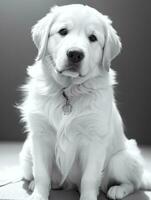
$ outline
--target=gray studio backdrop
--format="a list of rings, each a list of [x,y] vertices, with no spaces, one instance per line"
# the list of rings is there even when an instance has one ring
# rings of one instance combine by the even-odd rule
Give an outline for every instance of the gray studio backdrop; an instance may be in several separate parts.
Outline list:
[[[19,112],[14,107],[15,103],[18,102],[21,96],[17,90],[18,86],[24,83],[26,67],[32,64],[36,55],[37,51],[31,39],[30,32],[31,27],[35,24],[37,20],[41,18],[48,12],[50,7],[56,4],[61,5],[73,3],[85,3],[96,8],[103,13],[110,16],[114,23],[113,24],[121,37],[123,48],[121,55],[112,63],[112,67],[119,73],[117,77],[120,84],[116,89],[116,95],[119,108],[123,117],[126,129],[126,133],[128,137],[136,138],[140,144],[151,144],[151,72],[151,11],[151,1],[149,0],[100,0],[74,1],[60,0],[56,1],[48,0],[0,0],[0,141],[5,140],[22,140],[26,137],[23,133],[23,127],[19,122]]]

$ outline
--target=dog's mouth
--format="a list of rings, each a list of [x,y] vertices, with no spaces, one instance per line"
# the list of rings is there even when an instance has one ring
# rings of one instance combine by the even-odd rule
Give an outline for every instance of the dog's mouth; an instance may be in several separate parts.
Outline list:
[[[80,71],[80,67],[76,65],[72,65],[68,66],[63,69],[59,71],[58,72],[63,75],[66,76],[74,78],[81,76]]]
[[[65,76],[73,77],[74,78],[79,77],[79,73],[75,71],[69,70],[65,70],[61,73]]]

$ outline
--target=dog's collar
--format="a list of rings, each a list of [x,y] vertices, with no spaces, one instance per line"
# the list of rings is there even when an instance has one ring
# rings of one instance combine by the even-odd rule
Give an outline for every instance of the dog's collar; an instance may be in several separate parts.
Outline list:
[[[62,94],[65,99],[66,103],[65,101],[65,106],[64,104],[62,108],[64,112],[64,115],[67,115],[71,113],[72,111],[72,106],[70,102],[69,98],[66,94],[64,90],[63,90]]]
[[[100,80],[102,79],[101,76],[100,76],[93,78],[93,82],[92,80],[89,80],[81,84],[73,85],[69,87],[65,88],[62,89],[62,96],[64,97],[65,101],[65,103],[62,108],[65,115],[67,115],[71,113],[72,111],[72,106],[71,101],[72,97],[81,95],[82,94],[89,94],[95,92],[99,90],[105,89],[109,87],[109,84],[105,83],[102,81]],[[102,87],[101,88],[100,83],[102,83]]]

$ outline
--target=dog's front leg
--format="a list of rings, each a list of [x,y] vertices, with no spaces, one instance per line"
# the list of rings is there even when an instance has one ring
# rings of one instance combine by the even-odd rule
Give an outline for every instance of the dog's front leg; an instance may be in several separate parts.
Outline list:
[[[102,171],[104,166],[105,154],[105,148],[102,146],[104,146],[103,143],[101,148],[100,149],[101,144],[95,144],[97,143],[90,145],[82,149],[84,150],[82,151],[80,160],[82,165],[82,170],[83,172],[81,182],[81,189],[80,187],[81,193],[80,200],[97,200],[97,197],[99,193],[99,188],[101,184],[102,175]]]
[[[35,187],[33,193],[30,198],[30,199],[39,200],[47,200],[49,195],[49,193],[51,186],[51,180],[52,162],[52,155],[53,157],[51,150],[51,144],[48,140],[48,138],[42,135],[41,135],[32,136],[32,150],[33,168],[33,174],[35,185]]]
[[[29,138],[31,142],[31,153],[33,165],[33,171],[34,183],[35,185],[34,190],[31,196],[30,195],[30,199],[35,200],[47,200],[48,198],[51,185],[51,181],[52,167],[54,155],[54,138],[55,136],[54,131],[50,126],[41,116],[33,115],[30,118],[30,127],[31,133],[29,134]]]
[[[45,141],[47,139],[42,136],[32,136],[32,149],[33,167],[33,174],[34,178],[35,186],[32,196],[29,198],[36,200],[34,199],[39,200],[48,199],[50,187],[51,187],[51,179],[52,163],[52,159],[51,150],[49,142]]]

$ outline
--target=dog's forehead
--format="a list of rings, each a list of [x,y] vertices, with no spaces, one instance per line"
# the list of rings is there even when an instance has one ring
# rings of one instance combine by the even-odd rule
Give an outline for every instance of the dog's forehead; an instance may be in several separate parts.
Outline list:
[[[88,6],[83,5],[79,4],[73,4],[75,5],[70,5],[59,7],[59,13],[58,11],[57,21],[67,21],[71,20],[77,22],[85,22],[85,24],[103,24],[103,20],[101,20],[102,16],[104,16],[95,9]],[[86,21],[83,21],[84,20]]]

